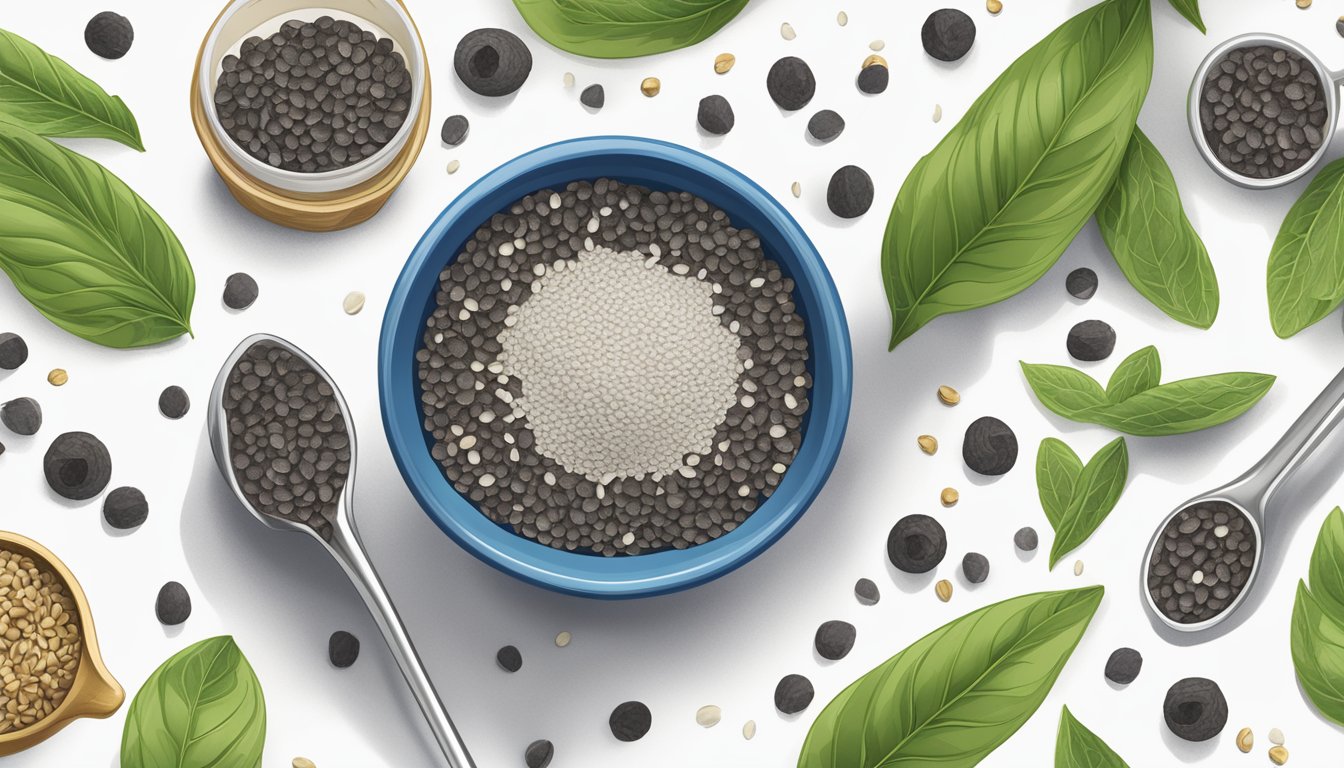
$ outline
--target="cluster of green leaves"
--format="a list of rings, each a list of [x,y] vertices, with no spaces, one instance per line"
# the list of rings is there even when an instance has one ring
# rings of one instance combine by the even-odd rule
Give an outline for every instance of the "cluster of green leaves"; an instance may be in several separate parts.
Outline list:
[[[1344,725],[1344,513],[1336,507],[1327,518],[1319,534],[1309,565],[1309,587],[1306,581],[1299,582],[1291,623],[1291,649],[1294,665],[1301,687],[1317,710],[1324,716],[1337,724]]]
[[[1336,309],[1344,300],[1344,198],[1344,160],[1336,160],[1318,173],[1289,211],[1274,242],[1268,261],[1267,286],[1272,327],[1279,337],[1287,338],[1314,324]]]
[[[1104,447],[1085,466],[1073,450],[1057,438],[1045,438],[1038,451],[1036,471],[1038,490],[1042,507],[1055,533],[1048,566],[1052,570],[1062,557],[1078,547],[1092,535],[1115,507],[1124,489],[1128,473],[1128,454],[1124,438],[1118,438]]]
[[[693,45],[709,37],[735,17],[747,4],[747,0],[578,0],[514,0],[515,5],[529,26],[541,37],[556,47],[575,54],[599,58],[627,58],[661,53]]]
[[[1104,742],[1075,718],[1066,705],[1062,711],[1057,737],[1055,761],[1055,768],[1128,768],[1128,764]]]
[[[1131,355],[1118,366],[1105,389],[1088,375],[1070,367],[1021,363],[1027,382],[1042,405],[1060,416],[1074,421],[1097,424],[1134,436],[1163,436],[1187,433],[1219,425],[1240,416],[1252,407],[1269,391],[1275,380],[1275,376],[1258,373],[1234,372],[1210,375],[1161,384],[1161,364],[1157,350],[1151,345]]]

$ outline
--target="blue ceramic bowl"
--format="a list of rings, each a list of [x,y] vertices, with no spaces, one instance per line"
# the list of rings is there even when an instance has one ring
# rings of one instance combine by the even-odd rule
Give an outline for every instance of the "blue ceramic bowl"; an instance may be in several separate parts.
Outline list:
[[[528,582],[565,593],[602,598],[624,598],[664,594],[703,584],[745,564],[775,542],[796,522],[823,486],[839,454],[849,412],[852,386],[852,358],[847,325],[837,291],[814,245],[782,206],[751,180],[716,160],[678,145],[629,137],[595,137],[562,142],[532,151],[497,168],[467,189],[445,209],[416,246],[393,289],[383,323],[378,362],[383,421],[395,460],[407,484],[428,515],[457,543],[492,566]],[[772,496],[737,529],[711,542],[691,548],[633,556],[606,557],[557,550],[525,538],[489,520],[455,491],[430,453],[432,438],[423,428],[415,354],[432,308],[441,270],[456,258],[466,240],[492,215],[536,190],[605,177],[658,189],[688,191],[725,210],[735,226],[758,232],[766,252],[796,282],[795,301],[806,321],[814,386],[799,453]]]

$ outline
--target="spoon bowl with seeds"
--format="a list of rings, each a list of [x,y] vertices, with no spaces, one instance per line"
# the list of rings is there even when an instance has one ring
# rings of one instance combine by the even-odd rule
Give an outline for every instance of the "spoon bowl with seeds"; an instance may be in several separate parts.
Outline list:
[[[356,446],[352,418],[344,399],[322,366],[294,345],[273,335],[260,334],[246,338],[224,362],[211,394],[208,427],[213,456],[231,490],[250,513],[272,529],[304,533],[315,538],[342,567],[366,603],[418,703],[450,768],[476,767],[423,666],[410,637],[365,550],[352,513]]]

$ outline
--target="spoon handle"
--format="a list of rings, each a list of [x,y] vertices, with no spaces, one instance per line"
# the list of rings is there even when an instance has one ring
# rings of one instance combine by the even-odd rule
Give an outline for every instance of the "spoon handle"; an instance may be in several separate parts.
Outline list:
[[[330,546],[361,595],[380,629],[399,667],[436,739],[450,768],[477,768],[428,676],[396,609],[357,536],[351,531],[335,525]]]
[[[1299,417],[1261,461],[1234,484],[1244,489],[1257,511],[1263,514],[1270,499],[1290,476],[1311,456],[1344,417],[1344,370],[1341,370]]]

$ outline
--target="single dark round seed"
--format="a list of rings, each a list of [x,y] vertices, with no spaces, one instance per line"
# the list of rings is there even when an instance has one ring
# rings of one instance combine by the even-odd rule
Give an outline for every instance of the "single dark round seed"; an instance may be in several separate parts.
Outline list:
[[[1104,676],[1112,682],[1123,685],[1127,685],[1133,682],[1139,675],[1143,661],[1142,655],[1136,650],[1128,647],[1123,647],[1114,651],[1110,656],[1105,666]]]
[[[817,653],[824,659],[835,661],[842,659],[847,656],[853,647],[856,637],[856,627],[848,622],[837,620],[832,620],[824,623],[817,629],[814,642]]]
[[[923,514],[914,514],[902,518],[890,531],[887,543],[888,556],[891,563],[901,571],[914,574],[926,573],[939,565],[946,554],[947,542],[944,527],[936,520]]]
[[[467,137],[470,126],[467,118],[461,114],[448,117],[444,122],[441,129],[441,139],[443,143],[452,146],[459,146]]]
[[[96,14],[87,24],[84,33],[86,45],[94,54],[106,59],[120,59],[131,49],[134,37],[134,31],[130,21],[125,17],[110,10]]]
[[[182,387],[174,385],[164,389],[160,395],[158,405],[161,414],[167,418],[176,420],[181,418],[187,414],[190,408],[190,398]]]
[[[1086,320],[1075,325],[1069,332],[1066,342],[1067,350],[1072,357],[1080,361],[1089,362],[1104,360],[1112,354],[1116,341],[1116,333],[1110,325],[1101,320]]]
[[[880,601],[880,591],[875,582],[867,578],[860,578],[856,583],[854,589],[855,596],[861,604],[868,605],[874,605]]]
[[[1012,469],[1018,456],[1018,443],[1015,434],[1007,424],[997,418],[986,416],[974,421],[967,429],[964,436],[962,451],[964,461],[971,470],[981,475],[998,476],[1005,474]]]
[[[871,95],[877,95],[883,93],[888,88],[890,77],[889,67],[878,64],[874,64],[867,67],[862,68],[856,79],[856,84],[860,92]]]
[[[189,617],[192,609],[190,596],[185,588],[181,583],[174,581],[169,581],[162,586],[158,594],[155,605],[156,615],[160,623],[166,626],[175,626],[184,623]]]
[[[524,757],[527,768],[548,768],[554,756],[554,746],[549,740],[541,739],[533,742],[526,748]]]
[[[724,135],[731,131],[735,123],[735,117],[731,105],[726,98],[720,95],[711,95],[703,98],[699,103],[697,118],[698,125],[707,132],[714,135]]]
[[[609,718],[609,726],[613,735],[621,742],[632,742],[637,741],[645,736],[651,728],[652,718],[650,710],[644,703],[637,701],[628,701],[619,705],[614,709]]]
[[[970,51],[976,36],[976,25],[969,15],[959,10],[947,8],[933,12],[927,19],[922,29],[921,36],[924,48],[929,55],[940,60],[950,62],[959,60]]]
[[[580,94],[580,101],[583,106],[593,110],[598,110],[602,109],[605,103],[605,94],[604,87],[600,84],[593,84],[586,87]]]
[[[813,700],[815,693],[813,685],[809,679],[801,675],[795,674],[789,674],[782,678],[777,685],[774,696],[775,705],[777,710],[787,716],[801,712],[807,708]]]
[[[507,645],[499,649],[496,655],[496,660],[499,666],[507,672],[512,673],[519,671],[522,667],[523,661],[521,653],[517,647],[511,645]]]
[[[1095,271],[1089,268],[1084,267],[1076,269],[1069,273],[1066,279],[1066,289],[1074,298],[1085,300],[1092,298],[1098,287],[1098,277]]]
[[[104,500],[103,509],[103,517],[110,527],[119,530],[135,528],[143,524],[147,518],[149,510],[146,498],[138,488],[130,487],[119,487],[110,492]]]
[[[1171,686],[1166,695],[1163,706],[1164,718],[1169,729],[1177,736],[1187,741],[1200,742],[1214,738],[1223,730],[1228,718],[1228,706],[1222,691],[1216,682],[1205,678],[1192,677],[1183,679]]]
[[[812,71],[807,63],[798,57],[788,56],[780,59],[773,64],[767,75],[767,90],[772,99],[780,108],[791,111],[801,109],[809,103],[815,94],[816,82]]]
[[[38,432],[42,424],[42,410],[37,401],[29,397],[21,397],[0,405],[0,423],[19,436],[32,436]]]
[[[818,112],[812,116],[808,123],[807,129],[810,136],[817,141],[824,142],[832,141],[842,133],[845,127],[845,121],[836,111],[827,109]]]
[[[472,91],[484,96],[496,97],[508,95],[518,90],[528,78],[533,64],[532,56],[526,44],[517,36],[506,30],[494,28],[484,28],[469,32],[460,41],[455,52],[454,67],[459,79]]]
[[[258,297],[259,289],[255,279],[245,273],[235,273],[227,278],[223,294],[223,302],[228,308],[236,310],[244,310],[251,306]]]
[[[44,474],[48,484],[58,495],[71,500],[86,500],[100,494],[110,481],[112,467],[110,455],[103,443],[92,435],[84,432],[68,432],[55,438],[44,456]]]
[[[337,668],[343,669],[352,666],[358,658],[360,649],[360,641],[356,636],[346,630],[336,630],[329,638],[328,650],[330,663]]]
[[[836,171],[830,180],[827,191],[827,203],[832,213],[839,217],[849,219],[861,216],[869,210],[874,198],[874,185],[868,173],[858,166],[848,165]]]
[[[990,566],[988,558],[980,553],[970,552],[963,557],[962,566],[963,574],[968,582],[975,584],[984,582],[988,577]]]
[[[27,345],[23,338],[11,332],[2,332],[0,336],[0,370],[15,370],[26,362],[29,353]]]
[[[1039,545],[1039,540],[1038,535],[1035,529],[1029,526],[1019,529],[1014,536],[1014,544],[1020,551],[1029,552],[1036,550]]]

